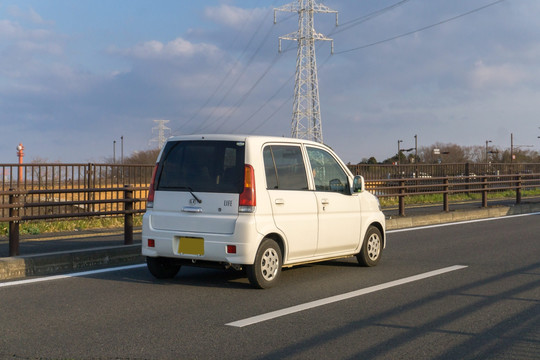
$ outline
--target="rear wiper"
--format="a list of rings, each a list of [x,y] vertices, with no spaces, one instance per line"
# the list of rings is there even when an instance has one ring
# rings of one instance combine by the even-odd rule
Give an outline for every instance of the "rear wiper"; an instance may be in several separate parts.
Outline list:
[[[202,200],[197,197],[193,192],[193,190],[192,188],[187,186],[177,188],[180,190],[188,190],[193,197],[198,203],[202,203]]]

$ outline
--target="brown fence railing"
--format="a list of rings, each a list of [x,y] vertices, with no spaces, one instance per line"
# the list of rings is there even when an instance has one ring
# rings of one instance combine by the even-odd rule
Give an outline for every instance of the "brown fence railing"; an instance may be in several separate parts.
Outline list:
[[[453,176],[499,175],[540,173],[540,164],[534,163],[452,163],[448,164],[408,164],[396,165],[368,164],[348,165],[353,174],[358,175],[362,175],[367,180],[406,178],[421,178]]]
[[[0,165],[0,222],[9,223],[9,238],[10,256],[19,255],[19,223],[25,221],[103,216],[123,216],[125,227],[125,243],[130,244],[133,238],[133,214],[144,214],[148,189],[154,165],[69,164],[35,164],[23,165],[19,176],[20,166],[15,164]],[[367,189],[380,197],[398,197],[399,215],[405,215],[405,197],[414,195],[443,194],[443,211],[449,211],[448,197],[453,194],[462,193],[482,193],[482,207],[487,207],[487,193],[514,190],[517,204],[521,202],[522,189],[540,188],[540,164],[446,164],[438,165],[413,164],[409,165],[350,165],[352,172],[365,176]]]
[[[383,179],[366,181],[366,186],[368,190],[376,195],[380,198],[387,197],[393,197],[398,198],[399,210],[399,215],[405,216],[405,197],[409,196],[420,195],[443,194],[443,211],[449,211],[449,196],[462,193],[480,193],[482,198],[481,207],[487,207],[487,194],[490,192],[504,192],[510,190],[515,192],[515,200],[516,204],[521,203],[522,191],[526,189],[533,189],[540,188],[540,173],[534,173],[530,174],[489,175],[475,176],[456,176],[390,179]]]
[[[19,224],[24,221],[58,219],[104,216],[124,216],[124,244],[128,245],[133,243],[133,215],[145,213],[146,196],[148,188],[126,185],[121,188],[116,187],[110,188],[64,189],[45,189],[33,190],[13,189],[0,191],[0,197],[9,199],[0,204],[1,215],[0,222],[9,222],[9,256],[19,255]]]

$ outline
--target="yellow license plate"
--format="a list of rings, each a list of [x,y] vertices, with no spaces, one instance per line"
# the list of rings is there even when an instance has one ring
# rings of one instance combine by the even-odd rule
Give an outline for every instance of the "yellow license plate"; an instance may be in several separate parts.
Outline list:
[[[178,252],[181,254],[196,255],[204,255],[204,238],[186,237],[180,237],[179,240]]]

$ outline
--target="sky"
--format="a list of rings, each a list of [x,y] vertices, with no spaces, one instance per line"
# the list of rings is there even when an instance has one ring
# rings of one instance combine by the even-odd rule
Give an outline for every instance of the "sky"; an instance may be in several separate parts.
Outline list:
[[[0,163],[17,163],[16,145],[24,143],[25,162],[101,163],[121,154],[121,137],[124,155],[157,147],[157,120],[168,120],[166,135],[225,133],[290,136],[297,48],[295,41],[282,40],[283,51],[278,53],[278,38],[297,30],[298,14],[278,11],[275,25],[273,9],[289,3],[281,0],[159,0],[0,0]],[[315,14],[315,30],[334,40],[334,54],[328,41],[316,42],[320,104],[324,142],[333,148],[345,162],[356,163],[373,155],[379,162],[396,154],[398,140],[403,140],[400,148],[412,148],[417,134],[419,148],[439,142],[470,146],[484,146],[487,140],[500,149],[509,149],[511,133],[516,145],[540,151],[540,0],[328,0],[319,2],[338,12],[340,25],[335,26],[335,14]]]

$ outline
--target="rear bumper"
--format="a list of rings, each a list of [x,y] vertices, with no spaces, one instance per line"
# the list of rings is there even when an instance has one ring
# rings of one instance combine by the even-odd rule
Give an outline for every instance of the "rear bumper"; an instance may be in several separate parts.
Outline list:
[[[233,234],[217,234],[211,233],[156,230],[151,227],[151,213],[147,212],[143,218],[142,243],[142,255],[152,257],[166,257],[170,258],[244,265],[253,264],[257,250],[263,236],[256,231],[255,220],[253,215],[239,215]],[[180,237],[192,237],[204,239],[204,254],[198,255],[180,254],[178,251]],[[227,245],[234,245],[236,248],[236,253],[227,253]],[[153,238],[155,246],[150,248],[147,241]]]

